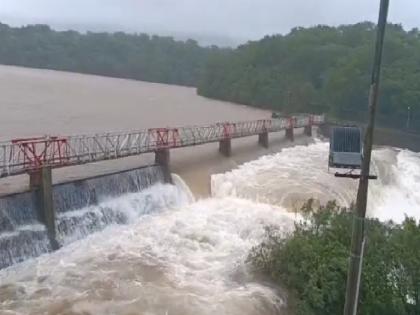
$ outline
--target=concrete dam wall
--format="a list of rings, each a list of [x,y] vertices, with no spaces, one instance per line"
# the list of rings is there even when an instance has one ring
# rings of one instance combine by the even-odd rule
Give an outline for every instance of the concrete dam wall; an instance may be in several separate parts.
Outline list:
[[[126,224],[130,219],[127,214],[106,205],[107,200],[126,194],[139,192],[157,183],[164,183],[165,173],[161,166],[149,166],[118,173],[110,174],[62,184],[54,185],[52,189],[53,205],[55,212],[56,237],[57,245],[62,246],[81,238],[93,232],[101,230],[111,224]],[[51,251],[53,247],[48,236],[47,230],[40,217],[39,204],[39,196],[37,191],[30,191],[11,195],[0,198],[0,269],[25,260]],[[150,198],[139,202],[148,203],[154,203]],[[153,207],[141,207],[145,213]]]

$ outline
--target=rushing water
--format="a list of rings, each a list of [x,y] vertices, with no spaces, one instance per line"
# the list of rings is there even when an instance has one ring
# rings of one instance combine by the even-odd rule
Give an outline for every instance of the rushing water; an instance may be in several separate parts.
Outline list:
[[[101,176],[80,181],[57,185],[53,187],[53,196],[54,208],[57,213],[57,241],[61,246],[82,238],[91,233],[99,231],[111,224],[125,224],[146,213],[166,208],[168,204],[161,201],[166,199],[171,205],[172,199],[159,196],[148,190],[144,190],[152,185],[163,181],[163,172],[157,165],[114,174]],[[33,191],[22,193],[0,198],[0,269],[22,261],[30,257],[36,257],[51,250],[45,227],[39,223],[37,212],[37,193]],[[131,213],[127,212],[125,203],[120,202],[116,204],[112,198],[139,191],[144,191],[140,196],[131,198],[127,202],[136,203],[135,211]]]
[[[0,297],[2,310],[13,310],[13,314],[213,314],[277,314],[286,301],[274,289],[255,281],[248,272],[244,263],[248,251],[262,239],[265,225],[278,221],[286,233],[293,225],[293,216],[277,207],[234,198],[216,198],[194,202],[182,183],[176,186],[158,185],[148,190],[168,204],[166,212],[151,212],[133,221],[131,225],[120,226],[114,225],[83,240],[74,242],[60,250],[2,271],[0,277],[2,284]],[[128,213],[137,212],[140,205],[132,201],[141,198],[143,192],[112,200],[113,206],[123,209]]]
[[[176,186],[156,185],[148,189],[147,194],[160,201],[156,211],[153,207],[138,217],[139,210],[149,204],[144,198],[145,192],[133,193],[106,202],[107,207],[124,212],[130,220],[129,225],[110,225],[102,231],[71,243],[60,250],[0,271],[0,314],[171,314],[284,314],[287,297],[278,289],[256,279],[250,274],[245,261],[250,249],[263,239],[265,225],[276,225],[286,233],[292,231],[295,215],[291,211],[309,196],[323,200],[336,199],[343,205],[349,205],[354,197],[357,182],[336,178],[326,169],[328,147],[326,143],[319,142],[309,146],[297,146],[243,165],[228,173],[212,176],[213,198],[194,201],[190,192],[180,179],[176,178]],[[420,219],[420,154],[383,147],[375,151],[373,169],[381,179],[372,183],[369,204],[369,214],[384,219],[402,220],[405,213]]]
[[[337,200],[340,205],[348,206],[355,201],[358,181],[334,177],[333,172],[328,170],[327,161],[329,148],[327,143],[319,141],[317,143],[307,146],[300,146],[284,149],[280,153],[263,157],[257,160],[247,163],[232,171],[212,177],[212,187],[213,195],[218,197],[231,196],[249,199],[285,207],[291,210],[297,210],[302,203],[309,198],[315,198],[324,203],[329,200]],[[405,150],[384,147],[376,149],[373,154],[372,173],[378,175],[378,180],[371,180],[368,203],[368,215],[386,220],[402,221],[406,215],[420,219],[420,154]]]

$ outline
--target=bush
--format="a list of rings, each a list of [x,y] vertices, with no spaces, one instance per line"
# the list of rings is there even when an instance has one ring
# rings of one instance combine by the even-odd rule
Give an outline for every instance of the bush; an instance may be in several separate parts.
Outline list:
[[[267,236],[264,242],[251,251],[249,259],[256,271],[268,276],[275,282],[288,289],[292,303],[291,307],[298,315],[339,314],[343,312],[351,234],[352,216],[348,209],[338,207],[335,202],[330,202],[326,205],[315,208],[312,199],[303,206],[302,212],[307,219],[297,223],[293,233],[285,238],[275,227],[267,227]],[[419,294],[420,290],[420,251],[418,247],[420,243],[420,225],[413,219],[408,218],[400,225],[391,222],[383,223],[373,219],[366,219],[367,234],[360,295],[360,314],[373,315],[399,314],[403,315],[420,314]]]

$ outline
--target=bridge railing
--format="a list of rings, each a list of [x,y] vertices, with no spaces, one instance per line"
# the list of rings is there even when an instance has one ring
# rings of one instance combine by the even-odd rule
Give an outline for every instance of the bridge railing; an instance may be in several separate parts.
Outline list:
[[[244,137],[270,132],[275,132],[288,129],[320,124],[324,122],[324,116],[306,115],[300,115],[286,118],[239,122],[233,123],[228,122],[212,124],[205,126],[196,126],[176,128],[156,128],[131,132],[121,132],[92,135],[86,135],[63,137],[45,137],[25,139],[17,139],[7,142],[0,142],[0,177],[15,175],[32,171],[44,166],[59,167],[82,164],[142,154],[168,148],[177,148],[197,145],[229,139]]]
[[[67,153],[67,138],[63,137],[37,137],[39,138],[16,139],[9,142],[0,142],[0,177],[8,176],[26,172],[31,170],[40,168],[44,165],[49,165],[53,166],[66,164],[68,160]]]

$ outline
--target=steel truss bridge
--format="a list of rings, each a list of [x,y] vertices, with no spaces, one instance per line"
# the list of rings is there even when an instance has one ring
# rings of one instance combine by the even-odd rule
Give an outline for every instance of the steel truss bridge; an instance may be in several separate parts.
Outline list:
[[[34,172],[44,167],[55,168],[97,162],[164,150],[199,145],[208,143],[228,141],[232,139],[257,135],[268,135],[268,133],[285,130],[293,133],[293,128],[310,128],[314,125],[321,125],[324,121],[324,116],[310,115],[299,115],[284,118],[238,122],[234,123],[230,122],[216,123],[204,126],[194,126],[174,128],[154,128],[136,131],[107,133],[91,135],[63,136],[50,136],[20,139],[16,139],[0,143],[0,178],[10,176]]]

